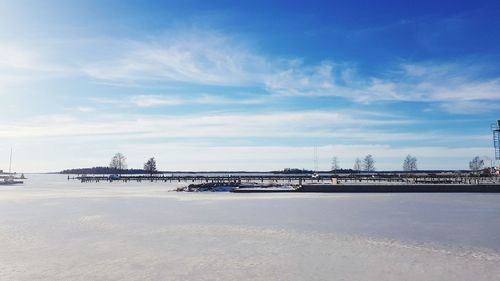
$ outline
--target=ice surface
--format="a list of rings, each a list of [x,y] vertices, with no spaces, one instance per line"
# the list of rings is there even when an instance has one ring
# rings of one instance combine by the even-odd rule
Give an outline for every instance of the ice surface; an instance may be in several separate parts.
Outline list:
[[[500,280],[500,196],[496,194],[240,194],[218,193],[183,193],[167,192],[179,185],[160,183],[92,183],[67,182],[64,176],[44,175],[32,175],[25,185],[0,188],[0,280]]]

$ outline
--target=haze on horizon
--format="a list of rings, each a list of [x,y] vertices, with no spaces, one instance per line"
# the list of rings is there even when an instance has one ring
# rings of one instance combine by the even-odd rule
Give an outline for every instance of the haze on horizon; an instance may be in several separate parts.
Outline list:
[[[116,152],[124,153],[130,168],[140,168],[149,157],[156,157],[159,170],[273,170],[288,167],[313,169],[313,150],[317,146],[320,169],[329,169],[332,156],[338,157],[341,168],[352,168],[356,157],[373,154],[377,170],[400,169],[407,153],[417,157],[419,169],[466,169],[473,156],[494,156],[489,125],[500,118],[500,4],[496,1],[423,1],[417,3],[398,1],[368,1],[292,3],[288,1],[211,2],[191,1],[70,1],[0,0],[0,169],[8,170],[10,148],[14,149],[13,170],[20,172],[43,172],[82,167],[105,166]]]

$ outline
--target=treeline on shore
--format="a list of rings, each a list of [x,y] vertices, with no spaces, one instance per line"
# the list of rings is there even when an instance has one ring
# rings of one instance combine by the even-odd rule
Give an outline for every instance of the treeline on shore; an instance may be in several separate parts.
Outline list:
[[[67,169],[60,172],[62,174],[151,174],[151,171],[147,171],[143,169],[119,169],[111,167],[93,167],[91,168],[85,168]],[[159,173],[161,172],[155,171],[152,173]]]
[[[264,173],[283,174],[306,174],[329,173],[339,174],[368,173],[372,174],[395,173],[442,173],[446,172],[457,173],[466,173],[470,172],[483,175],[500,174],[492,167],[485,167],[484,160],[477,156],[472,159],[469,163],[470,171],[464,170],[419,170],[417,167],[417,158],[408,154],[404,160],[402,171],[376,171],[375,166],[375,161],[372,155],[368,154],[362,161],[357,157],[353,168],[345,169],[340,167],[338,157],[332,157],[332,165],[330,171],[320,171],[316,169],[312,170],[293,168],[288,168],[278,171],[270,171]],[[144,164],[144,169],[127,169],[126,158],[122,153],[116,153],[112,158],[109,166],[101,166],[89,168],[66,169],[60,172],[62,174],[148,174],[150,175],[162,173],[187,173],[185,172],[172,172],[158,171],[155,157],[149,158]],[[248,171],[201,171],[197,172],[191,171],[191,173],[255,173]]]
[[[286,169],[278,171],[270,171],[266,172],[260,171],[155,171],[152,173],[148,170],[142,169],[120,169],[109,167],[93,167],[91,168],[83,168],[67,169],[58,173],[63,174],[119,174],[167,174],[171,173],[194,174],[216,174],[218,173],[235,174],[269,173],[274,174],[311,174],[316,173],[312,170],[302,169]],[[398,171],[378,171],[370,172],[370,174],[392,174],[396,173],[401,174],[401,173],[424,174],[454,173],[468,173],[468,170],[431,170],[407,171]],[[337,169],[339,170],[327,171],[315,171],[319,174],[327,173],[342,174],[354,174],[361,173],[361,171],[357,171],[350,169]]]

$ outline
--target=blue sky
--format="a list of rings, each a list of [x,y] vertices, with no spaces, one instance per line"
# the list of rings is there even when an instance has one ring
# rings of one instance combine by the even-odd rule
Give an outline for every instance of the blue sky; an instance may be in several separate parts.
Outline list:
[[[332,156],[338,157],[341,168],[352,168],[355,158],[373,154],[378,170],[400,169],[407,153],[417,156],[419,169],[465,169],[473,156],[492,157],[493,151],[489,124],[500,118],[500,4],[492,1],[303,1],[0,1],[0,169],[7,170],[10,147],[15,148],[14,169],[25,172],[54,171],[66,168],[107,165],[113,153],[121,152],[127,156],[129,167],[140,168],[148,157],[156,156],[160,170],[269,170],[290,167],[313,169],[314,146],[318,149],[320,169],[329,169]]]

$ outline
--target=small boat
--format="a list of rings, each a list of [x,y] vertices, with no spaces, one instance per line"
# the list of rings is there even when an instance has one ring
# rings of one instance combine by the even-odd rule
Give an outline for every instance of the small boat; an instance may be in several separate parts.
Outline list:
[[[8,177],[3,177],[3,181],[0,180],[0,185],[10,185],[19,184],[23,184],[23,181],[21,181],[17,179],[12,176],[6,176]]]
[[[12,164],[12,150],[11,148],[10,157],[9,168],[9,172],[7,173],[2,173],[4,172],[0,170],[0,185],[6,185],[23,184],[23,181],[19,180],[21,179],[25,179],[24,174],[22,174],[20,178],[17,178],[13,176],[16,174],[11,172]]]

